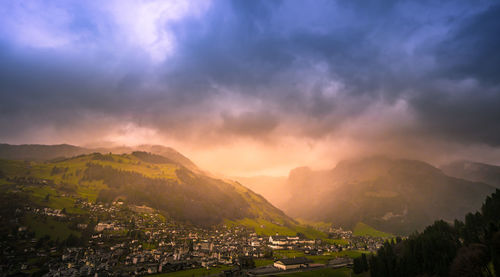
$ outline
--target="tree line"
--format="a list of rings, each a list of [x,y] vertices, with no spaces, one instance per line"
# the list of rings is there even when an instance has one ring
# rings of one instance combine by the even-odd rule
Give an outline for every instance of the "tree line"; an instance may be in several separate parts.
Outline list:
[[[405,239],[398,238],[385,242],[375,255],[358,257],[354,261],[354,273],[369,271],[372,277],[413,276],[500,276],[500,190],[497,189],[492,195],[488,196],[482,206],[480,211],[467,214],[464,221],[455,220],[453,224],[440,220],[425,228],[423,232],[417,232]]]

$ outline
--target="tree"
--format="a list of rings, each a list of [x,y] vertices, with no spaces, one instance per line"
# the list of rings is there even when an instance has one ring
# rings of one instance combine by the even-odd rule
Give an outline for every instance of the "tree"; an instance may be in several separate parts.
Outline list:
[[[369,270],[368,259],[367,261],[367,257],[364,253],[359,257],[354,259],[353,264],[353,269],[354,273],[358,274]]]
[[[465,223],[455,219],[453,226],[441,220],[429,226],[421,233],[416,233],[404,240],[397,238],[395,243],[385,243],[377,252],[377,256],[369,256],[369,270],[372,277],[385,276],[493,276],[491,269],[492,264],[495,273],[500,272],[500,212],[500,190],[498,190],[487,198],[480,212],[466,214]],[[362,269],[362,256],[359,261],[355,261],[355,268],[358,273]]]
[[[500,213],[497,211],[500,211],[500,190],[496,188],[496,190],[492,195],[487,197],[481,209],[483,215],[485,219],[485,221],[495,222],[496,223],[500,222]]]
[[[368,271],[369,267],[367,257],[364,253],[361,256],[361,260],[362,270],[363,272]]]
[[[80,239],[72,233],[71,233],[68,237],[64,242],[65,245],[68,246],[75,246],[79,245],[80,241]]]
[[[494,269],[498,276],[500,272],[500,231],[499,231],[494,234],[493,234],[491,242],[489,245],[491,248],[492,257]]]
[[[239,256],[238,259],[238,263],[241,269],[250,269],[255,268],[255,262],[252,257],[246,256]]]
[[[360,257],[353,259],[353,270],[355,274],[359,274],[363,272],[363,268],[361,259]]]
[[[273,256],[273,250],[271,248],[267,247],[264,250],[264,258],[272,258]]]
[[[488,249],[485,245],[481,244],[470,244],[470,245],[462,247],[458,252],[451,266],[450,272],[450,276],[463,277],[486,276],[492,276],[491,272],[489,272],[488,265],[490,258]],[[484,271],[485,275],[482,275]]]

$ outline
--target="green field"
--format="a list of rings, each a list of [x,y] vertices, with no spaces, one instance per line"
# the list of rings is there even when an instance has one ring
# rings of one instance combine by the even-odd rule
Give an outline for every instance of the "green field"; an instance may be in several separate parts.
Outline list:
[[[160,178],[178,180],[176,173],[175,173],[179,166],[172,164],[152,164],[142,161],[136,157],[132,155],[111,155],[114,160],[112,161],[92,161],[105,166],[110,166],[115,169],[139,173],[147,177],[154,178]]]
[[[260,267],[270,265],[274,263],[274,260],[270,259],[256,259],[255,261],[254,259],[255,265],[256,267]]]
[[[380,231],[379,231],[368,225],[364,223],[360,222],[358,222],[355,227],[353,233],[353,235],[358,236],[368,236],[385,238],[389,238],[394,237],[394,235]]]
[[[275,250],[273,253],[274,256],[279,259],[284,258],[302,257],[306,257],[316,263],[326,264],[330,260],[338,257],[347,256],[351,258],[355,258],[360,257],[363,253],[367,254],[371,252],[367,251],[355,250],[349,250],[338,252],[329,252],[322,255],[307,255],[301,251],[293,250]]]
[[[203,276],[207,276],[219,273],[223,271],[223,270],[227,270],[231,268],[232,267],[226,266],[216,266],[218,267],[213,267],[209,269],[201,268],[185,270],[170,273],[166,273],[154,275],[151,276],[162,277],[190,277]]]
[[[80,214],[86,213],[81,209],[74,207],[75,199],[70,197],[62,196],[54,189],[48,186],[44,186],[42,187],[27,187],[25,191],[29,193],[30,199],[41,206],[43,206],[55,209],[61,209],[59,210],[65,209],[67,213]],[[46,195],[50,195],[48,201],[46,199]]]
[[[324,239],[322,240],[329,244],[346,245],[350,243],[347,240],[343,239]]]
[[[45,236],[49,236],[53,240],[65,240],[71,234],[76,235],[74,236],[80,237],[80,233],[76,231],[69,229],[66,223],[58,221],[52,218],[48,217],[44,220],[37,216],[28,214],[25,218],[25,224],[28,225],[29,229],[35,232],[35,236],[38,238],[41,238]]]
[[[83,181],[85,182],[80,182],[80,183],[77,187],[77,193],[80,197],[85,199],[85,198],[90,202],[95,203],[97,199],[99,191],[108,187],[101,181]]]

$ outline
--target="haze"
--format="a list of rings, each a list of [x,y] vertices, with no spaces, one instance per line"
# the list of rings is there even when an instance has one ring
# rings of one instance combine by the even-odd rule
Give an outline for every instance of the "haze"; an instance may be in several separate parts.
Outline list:
[[[285,1],[7,1],[0,7],[0,142],[15,144],[31,143],[50,144],[66,143],[87,146],[161,144],[173,147],[190,158],[204,169],[228,176],[287,175],[290,169],[304,165],[319,169],[332,167],[341,159],[378,154],[424,160],[436,165],[458,159],[467,159],[496,164],[500,164],[500,54],[500,6],[497,1]]]

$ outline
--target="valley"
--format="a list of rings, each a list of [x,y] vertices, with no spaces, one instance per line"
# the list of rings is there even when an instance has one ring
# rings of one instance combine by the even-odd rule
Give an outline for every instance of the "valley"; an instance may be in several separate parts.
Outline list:
[[[169,0],[2,0],[0,9],[0,277],[146,276],[171,277],[285,277],[289,276],[348,277],[500,277],[500,0],[464,1],[397,1]]]
[[[459,217],[479,206],[493,188],[483,183],[473,182],[446,176],[440,170],[422,162],[378,157],[341,163],[332,171],[314,171],[306,167],[292,170],[288,179],[272,178],[260,186],[248,185],[258,192],[267,187],[272,191],[287,190],[288,194],[277,203],[286,213],[274,206],[263,197],[236,181],[215,178],[201,170],[187,158],[173,150],[164,155],[138,151],[117,154],[97,152],[73,156],[30,160],[0,160],[1,230],[3,254],[1,262],[2,271],[10,274],[61,275],[125,275],[200,276],[209,274],[233,276],[240,274],[260,275],[280,273],[274,262],[305,256],[308,268],[290,274],[299,276],[323,272],[342,276],[355,260],[375,253],[388,241],[392,241],[437,219]],[[37,156],[26,151],[23,155]],[[427,211],[427,217],[420,216]]]
[[[132,274],[139,275],[170,272],[197,272],[202,274],[233,269],[234,264],[240,266],[245,257],[251,257],[258,266],[268,268],[277,259],[305,256],[325,268],[331,260],[346,256],[353,258],[377,249],[387,237],[373,236],[367,233],[359,234],[332,228],[320,228],[301,223],[287,216],[260,196],[236,182],[214,178],[188,169],[181,163],[160,155],[144,152],[133,152],[128,154],[94,153],[40,161],[0,160],[1,231],[3,253],[1,263],[2,271],[11,274],[85,275],[100,274]],[[270,238],[277,235],[283,237],[284,241],[272,242]]]

